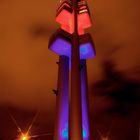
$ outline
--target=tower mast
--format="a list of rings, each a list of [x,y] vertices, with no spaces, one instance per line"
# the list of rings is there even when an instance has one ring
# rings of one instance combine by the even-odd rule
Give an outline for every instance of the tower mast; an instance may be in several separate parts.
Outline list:
[[[80,68],[80,62],[79,47],[79,43],[78,26],[78,0],[72,0],[73,9],[74,19],[74,33],[72,35],[72,42],[71,65],[71,88],[70,105],[69,123],[69,140],[82,140],[82,116],[81,99],[81,91]]]
[[[60,0],[60,4],[57,9],[56,20],[61,26],[51,37],[49,41],[49,49],[58,55],[59,55],[60,59],[59,67],[58,80],[57,102],[57,109],[55,127],[54,140],[90,140],[89,124],[88,105],[88,96],[87,81],[87,77],[86,60],[90,58],[95,58],[95,51],[94,46],[91,35],[87,33],[85,33],[85,29],[91,27],[91,21],[89,9],[86,0]],[[69,79],[69,72],[71,75],[71,79]]]

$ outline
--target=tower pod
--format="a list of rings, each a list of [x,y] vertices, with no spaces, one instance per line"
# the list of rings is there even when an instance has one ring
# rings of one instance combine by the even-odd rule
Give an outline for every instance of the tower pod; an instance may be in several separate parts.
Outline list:
[[[86,2],[87,1],[82,0],[82,1],[78,3],[78,31],[79,35],[80,35],[84,34],[84,30],[90,27],[91,27],[92,24],[89,10],[88,6]]]
[[[88,32],[87,34],[82,35],[78,38],[80,38],[80,43],[79,41],[80,45],[80,59],[87,59],[94,58],[96,54],[94,44],[91,36]]]
[[[57,22],[61,25],[61,29],[62,29],[72,34],[73,32],[73,18],[72,14],[73,16],[72,12],[73,12],[71,1],[66,0],[62,2],[61,1],[60,5],[57,10],[56,18],[56,22]]]
[[[71,34],[70,34],[65,31],[61,29],[58,29],[51,37],[49,43],[49,49],[55,53],[61,56],[62,55],[70,57],[71,55]]]
[[[56,18],[56,22],[57,22],[61,25],[61,29],[62,29],[70,33],[71,35],[74,31],[74,18],[72,6],[72,2],[68,0],[62,0],[64,1],[60,3],[60,5],[57,10]],[[91,19],[88,6],[85,0],[81,0],[83,1],[78,2],[78,34],[80,35],[84,34],[84,30],[88,28],[92,25],[91,20]]]
[[[71,46],[72,48],[71,41],[71,34],[70,34],[65,31],[61,29],[58,29],[52,36],[50,39],[49,44],[49,49],[55,53],[61,56],[63,55],[65,56],[69,56],[67,57],[71,58]],[[87,33],[88,34],[86,34],[79,36],[80,41],[79,42],[80,59],[87,59],[94,58],[96,53],[95,52],[94,44],[92,39],[91,35]]]

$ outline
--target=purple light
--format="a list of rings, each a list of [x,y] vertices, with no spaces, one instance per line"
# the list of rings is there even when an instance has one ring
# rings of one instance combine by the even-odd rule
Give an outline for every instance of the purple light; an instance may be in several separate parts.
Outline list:
[[[66,40],[60,37],[58,37],[51,45],[51,50],[57,54],[61,56],[62,55],[68,56],[69,57],[71,53],[70,49],[71,51],[71,46],[70,42],[69,42]]]
[[[94,58],[95,57],[95,53],[94,44],[92,38],[90,34],[83,34],[85,35],[81,35],[80,38],[80,59],[85,59]]]
[[[54,135],[55,139],[64,140],[66,139],[62,137],[62,132],[65,128],[66,130],[66,124],[68,121],[68,101],[69,85],[69,58],[64,56],[61,56],[59,59],[60,64],[59,65],[58,77],[58,81],[57,85],[58,85],[57,89],[58,89],[57,101],[56,105],[57,104],[56,121],[55,131]]]
[[[82,103],[82,124],[83,124],[86,135],[86,137],[84,137],[84,140],[89,140],[89,124],[88,109],[88,95],[87,90],[88,92],[87,87],[87,73],[86,64],[86,60],[81,60],[81,65],[85,65],[84,66],[81,70],[81,91],[82,97],[81,95]]]
[[[93,44],[89,43],[84,43],[86,44],[81,44],[80,47],[80,59],[85,59],[94,58],[95,56],[95,51],[93,49]]]
[[[58,8],[57,7],[56,21],[60,24],[61,28],[54,34],[53,35],[49,41],[49,49],[55,53],[60,56],[59,59],[59,65],[57,89],[58,90],[57,99],[57,104],[56,123],[54,137],[55,140],[68,140],[69,138],[69,84],[69,69],[71,68],[71,64],[72,60],[71,61],[72,53],[72,47],[76,47],[76,46],[72,46],[72,39],[75,27],[75,21],[74,23],[75,18],[74,15],[77,14],[77,31],[79,35],[77,42],[78,45],[77,48],[79,51],[80,66],[79,73],[81,77],[81,80],[79,81],[81,85],[81,96],[79,99],[81,100],[82,112],[83,113],[79,115],[82,117],[82,127],[81,125],[82,129],[82,134],[75,135],[75,137],[82,137],[82,136],[79,135],[83,135],[83,140],[89,140],[90,138],[89,125],[88,107],[87,84],[87,76],[86,59],[93,58],[96,56],[94,46],[91,35],[89,34],[85,34],[85,29],[89,28],[91,25],[91,19],[89,9],[86,0],[78,0],[78,5],[74,7],[73,1],[71,0],[60,0],[60,4]]]
[[[53,42],[53,44],[51,46],[51,50],[57,54],[61,56],[61,55],[65,55],[66,56],[71,57],[71,47],[72,47],[70,43],[67,41],[61,38],[57,38],[57,40]],[[95,57],[95,53],[92,48],[92,44],[88,43],[86,44],[84,44],[80,45],[80,59],[87,59]]]
[[[61,55],[68,56],[70,59],[71,57],[71,46],[72,48],[71,41],[71,35],[62,30],[58,30],[56,33],[56,34],[53,35],[49,44],[49,49],[56,53],[57,54],[61,56]],[[85,59],[94,58],[95,56],[95,51],[93,42],[91,36],[89,34],[85,34],[85,35],[80,36],[80,59]]]

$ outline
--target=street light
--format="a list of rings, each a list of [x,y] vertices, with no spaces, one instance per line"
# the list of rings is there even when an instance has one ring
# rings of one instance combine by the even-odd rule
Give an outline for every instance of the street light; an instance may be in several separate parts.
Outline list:
[[[29,140],[29,138],[28,134],[21,134],[21,136],[19,140]]]

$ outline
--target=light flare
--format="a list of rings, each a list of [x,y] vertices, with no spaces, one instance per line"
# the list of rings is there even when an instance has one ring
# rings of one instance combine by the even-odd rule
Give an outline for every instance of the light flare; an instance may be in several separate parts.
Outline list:
[[[28,134],[21,134],[21,136],[19,140],[29,140],[29,138]]]

